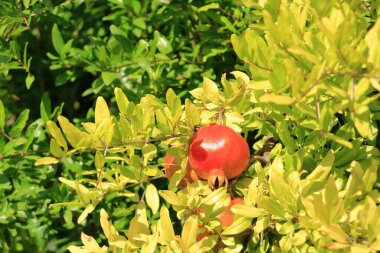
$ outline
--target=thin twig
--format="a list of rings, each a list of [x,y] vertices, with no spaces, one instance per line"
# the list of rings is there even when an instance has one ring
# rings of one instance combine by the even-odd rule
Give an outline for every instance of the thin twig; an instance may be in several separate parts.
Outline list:
[[[350,83],[351,88],[350,95],[350,100],[351,104],[350,111],[351,116],[353,116],[354,112],[354,105],[353,107],[354,99],[355,87],[354,80],[355,79],[351,78]]]
[[[245,61],[246,60],[242,61],[246,64],[250,64],[255,66],[256,67],[260,69],[262,69],[269,72],[273,72],[273,70],[271,68],[262,66],[256,63],[257,62],[253,62]]]
[[[12,140],[12,137],[7,134],[2,130],[0,130],[0,134],[2,135],[10,141]]]
[[[108,147],[108,150],[116,148],[122,148],[126,146],[141,143],[141,144],[152,143],[162,141],[174,138],[182,137],[190,135],[187,133],[180,133],[182,134],[177,134],[166,136],[165,136],[158,138],[152,138],[148,140],[134,140],[127,142],[121,143],[111,147]],[[72,155],[74,155],[80,153],[91,152],[95,152],[104,148],[103,145],[102,147],[98,147],[90,148],[82,150],[78,150],[78,151],[71,154]]]
[[[320,102],[318,97],[316,97],[316,102],[317,116],[318,121],[320,121],[321,113],[320,106]]]

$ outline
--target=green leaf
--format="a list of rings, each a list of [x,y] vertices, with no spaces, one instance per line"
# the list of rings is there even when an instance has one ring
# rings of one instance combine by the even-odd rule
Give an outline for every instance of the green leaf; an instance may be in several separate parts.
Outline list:
[[[57,51],[60,55],[65,43],[64,42],[63,38],[57,24],[54,24],[52,30],[52,39],[53,45],[56,51]]]
[[[26,123],[29,117],[29,109],[26,109],[21,112],[21,113],[14,124],[13,125],[9,133],[9,134],[12,138],[19,137],[21,134],[26,125]]]
[[[192,129],[197,125],[199,125],[200,121],[200,113],[194,105],[195,104],[192,104],[190,100],[186,99],[185,102],[185,110],[187,122],[188,123],[190,128]]]
[[[95,155],[95,161],[94,159],[95,167],[99,170],[103,169],[105,162],[105,158],[104,156],[101,152],[97,151]]]
[[[205,5],[197,9],[199,10],[196,11],[200,12],[209,11],[207,10],[214,9],[218,9],[219,7],[219,3],[212,3]]]
[[[333,175],[330,175],[326,185],[325,194],[326,209],[329,223],[336,223],[340,221],[345,215],[345,212],[343,200],[339,197],[338,192]]]
[[[368,107],[366,106],[361,106],[357,108],[355,108],[355,111],[353,115],[353,120],[355,127],[358,131],[361,136],[365,138],[369,137],[373,134],[371,133],[370,116],[370,111]]]
[[[157,147],[155,145],[151,144],[146,144],[142,149],[143,156],[147,158],[149,160],[150,160],[156,156],[157,152]]]
[[[305,186],[302,189],[302,196],[307,196],[315,192],[322,190],[326,183],[326,180],[331,170],[334,163],[335,156],[332,152],[328,152],[324,159],[320,162],[320,163],[300,184]]]
[[[377,19],[375,23],[371,29],[368,32],[365,38],[365,41],[369,50],[368,55],[368,62],[375,64],[378,64],[380,61],[380,49],[379,51],[380,45],[380,35],[379,37],[380,31],[380,19]]]
[[[293,153],[297,147],[296,141],[294,139],[291,135],[288,128],[288,124],[285,122],[279,122],[277,125],[277,132],[282,142],[285,146],[285,148],[289,150],[290,153]]]
[[[26,9],[29,9],[30,5],[30,0],[23,0],[23,3]]]
[[[161,34],[157,31],[155,31],[154,34],[154,38],[157,42],[157,48],[161,53],[166,54],[171,53],[172,51],[172,47],[169,41]]]
[[[0,130],[2,131],[4,130],[5,122],[5,111],[4,106],[2,100],[0,100]]]
[[[221,187],[219,188],[201,200],[201,203],[207,205],[211,206],[223,199],[225,198],[227,192],[227,188],[223,187]]]
[[[271,196],[272,196],[277,200],[284,205],[285,204],[292,210],[296,210],[296,201],[294,196],[289,185],[284,179],[284,175],[279,173],[278,170],[273,169],[269,169],[269,176],[270,176],[269,180]]]
[[[280,218],[285,218],[284,213],[284,208],[273,198],[262,196],[258,201],[258,203],[259,207],[264,209],[270,213]]]
[[[31,89],[30,88],[33,83],[35,79],[34,75],[33,74],[29,72],[25,80],[25,82],[27,89]]]
[[[159,201],[159,197],[157,189],[153,184],[148,184],[146,189],[145,196],[145,197],[147,204],[151,209],[153,214],[154,214],[158,211],[160,203]]]
[[[41,118],[42,118],[44,122],[46,122],[50,119],[51,115],[51,101],[47,92],[44,92],[44,93],[41,100],[40,107],[40,112]]]
[[[333,153],[329,151],[320,163],[320,164],[305,178],[311,182],[314,181],[321,181],[325,180],[328,176],[331,170],[334,163],[335,157]]]
[[[119,78],[119,73],[109,72],[103,72],[101,73],[102,79],[103,81],[106,86],[110,85],[115,79]]]
[[[228,227],[222,232],[222,235],[234,235],[239,234],[243,232],[248,228],[250,227],[252,220],[251,218],[241,217],[236,220]]]
[[[320,129],[321,129],[326,133],[330,132],[330,131],[332,127],[335,122],[334,118],[335,119],[333,110],[333,106],[331,102],[328,102],[323,105],[323,106],[320,113]]]
[[[346,140],[345,139],[330,133],[329,133],[325,134],[325,136],[326,138],[336,142],[350,149],[354,148],[353,147],[352,143]]]
[[[370,192],[372,189],[377,179],[377,174],[379,161],[373,159],[372,158],[370,167],[366,170],[364,175],[363,178],[363,186],[364,192]]]

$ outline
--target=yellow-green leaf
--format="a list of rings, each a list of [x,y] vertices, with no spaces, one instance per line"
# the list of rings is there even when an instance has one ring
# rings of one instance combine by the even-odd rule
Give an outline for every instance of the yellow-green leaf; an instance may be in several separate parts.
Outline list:
[[[160,189],[159,194],[164,200],[170,204],[175,205],[180,205],[182,204],[181,201],[175,193],[171,191],[167,190],[161,190]]]
[[[102,79],[105,85],[109,85],[110,84],[116,79],[120,76],[119,73],[111,72],[103,72],[101,73]]]
[[[151,144],[147,144],[142,148],[142,152],[144,156],[145,157],[149,160],[150,160],[155,157],[155,156],[157,153],[157,147],[155,145]]]
[[[5,112],[3,103],[0,99],[0,130],[4,130],[5,120]]]
[[[198,220],[196,215],[192,215],[188,217],[183,227],[181,237],[182,239],[185,243],[188,249],[193,244],[196,242],[196,238],[198,234]]]
[[[321,227],[321,230],[329,236],[329,237],[338,242],[345,243],[348,237],[348,236],[338,225],[334,224],[326,224]]]
[[[145,197],[147,204],[151,209],[153,214],[154,214],[158,211],[160,202],[159,201],[159,197],[158,192],[156,188],[153,184],[148,184],[146,189],[145,196]]]
[[[96,102],[95,111],[95,122],[97,125],[101,123],[101,122],[109,119],[110,117],[110,113],[106,102],[103,97],[98,97]]]
[[[260,102],[265,103],[272,103],[280,105],[289,105],[293,103],[294,101],[292,98],[284,95],[279,95],[271,93],[272,94],[265,94],[259,98]]]
[[[65,140],[61,131],[56,124],[52,121],[48,121],[47,124],[47,128],[49,129],[50,133],[56,140],[58,144],[62,147],[63,147],[64,151],[66,152],[68,149],[66,140]]]
[[[222,235],[235,235],[240,233],[246,230],[251,224],[252,220],[251,218],[241,217],[236,220],[228,227],[222,232]]]
[[[115,90],[114,91],[117,104],[119,111],[125,115],[129,114],[128,113],[127,106],[128,108],[129,101],[125,94],[124,93],[120,88],[115,88]]]
[[[50,153],[51,153],[56,157],[60,157],[64,155],[64,154],[60,146],[57,142],[56,139],[52,138],[50,141]]]
[[[82,232],[81,235],[81,240],[84,246],[89,252],[94,253],[105,253],[107,252],[106,249],[102,249],[93,237],[87,235]]]
[[[105,162],[105,158],[103,154],[101,152],[97,151],[95,155],[95,167],[99,170],[101,170],[104,166]]]
[[[59,160],[53,157],[44,157],[39,159],[35,162],[36,167],[37,166],[42,165],[46,165],[59,163]]]
[[[106,211],[102,208],[100,212],[100,223],[102,228],[105,235],[108,240],[111,240],[111,237],[113,233],[113,231],[111,231],[111,227],[109,222],[108,219],[108,215]]]
[[[70,123],[68,119],[62,116],[59,116],[58,119],[60,125],[70,144],[75,148],[79,147],[79,145],[83,139],[89,136],[89,135],[81,131],[77,128],[71,123]]]
[[[330,133],[329,133],[325,134],[325,136],[326,138],[336,142],[350,149],[353,147],[352,143],[348,141],[343,138]]]
[[[169,212],[167,208],[163,205],[161,208],[160,215],[160,221],[159,219],[160,225],[160,234],[161,240],[165,241],[168,245],[169,245],[172,240],[173,240],[175,235],[171,220],[170,219]]]
[[[158,233],[154,233],[156,234],[149,236],[149,238],[143,245],[141,251],[141,253],[152,253],[156,252],[158,239]]]
[[[83,222],[83,220],[85,220],[89,214],[93,212],[95,208],[95,205],[91,204],[89,205],[88,205],[78,218],[77,223],[79,224]]]
[[[205,96],[212,102],[217,104],[219,101],[219,91],[217,85],[210,79],[206,77],[204,77],[203,82],[203,87]]]
[[[255,218],[268,214],[265,210],[254,207],[243,205],[234,205],[231,209],[232,212],[248,218]]]

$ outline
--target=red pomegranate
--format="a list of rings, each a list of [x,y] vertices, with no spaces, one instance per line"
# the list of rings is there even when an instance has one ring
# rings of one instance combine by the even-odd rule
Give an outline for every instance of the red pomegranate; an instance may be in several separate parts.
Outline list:
[[[244,200],[240,198],[235,198],[233,199],[232,199],[229,205],[223,212],[219,217],[221,224],[223,228],[230,226],[233,223],[234,215],[231,211],[232,206],[233,206],[237,204],[244,204]]]
[[[181,170],[178,159],[168,154],[167,154],[165,158],[165,164],[164,168],[165,172],[165,176],[169,179],[172,177],[177,170]],[[187,184],[186,179],[191,183],[199,179],[198,178],[198,177],[194,170],[192,169],[188,166],[186,173],[185,178],[180,181],[177,188],[181,189],[185,188]]]
[[[234,178],[240,175],[245,169],[249,163],[250,153],[248,145],[244,138],[229,127],[227,126],[214,124],[206,126],[200,128],[192,138],[189,149],[189,161],[190,165],[195,171],[199,177],[207,180],[212,188],[216,188],[223,184],[228,179]]]

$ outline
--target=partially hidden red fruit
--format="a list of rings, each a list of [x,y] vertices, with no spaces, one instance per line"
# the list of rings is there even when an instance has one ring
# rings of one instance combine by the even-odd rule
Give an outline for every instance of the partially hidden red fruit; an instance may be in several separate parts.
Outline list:
[[[179,163],[178,159],[168,154],[167,154],[165,158],[165,164],[164,168],[165,172],[165,176],[170,180],[170,179],[174,174],[177,170],[181,170],[181,167]],[[185,178],[180,181],[177,187],[180,189],[184,189],[187,185],[187,184],[186,180],[191,183],[199,179],[198,178],[198,177],[194,170],[192,169],[188,166],[186,173]]]
[[[236,205],[237,204],[244,204],[244,200],[240,198],[235,198],[231,200],[229,205],[223,212],[219,217],[221,224],[223,228],[230,226],[233,223],[234,215],[231,211],[232,206]]]
[[[245,169],[249,163],[250,153],[248,145],[244,138],[228,126],[214,124],[206,126],[200,128],[192,138],[189,149],[189,161],[190,165],[195,171],[199,177],[207,180],[212,188],[216,188],[224,183],[228,179],[234,178],[240,175]]]

